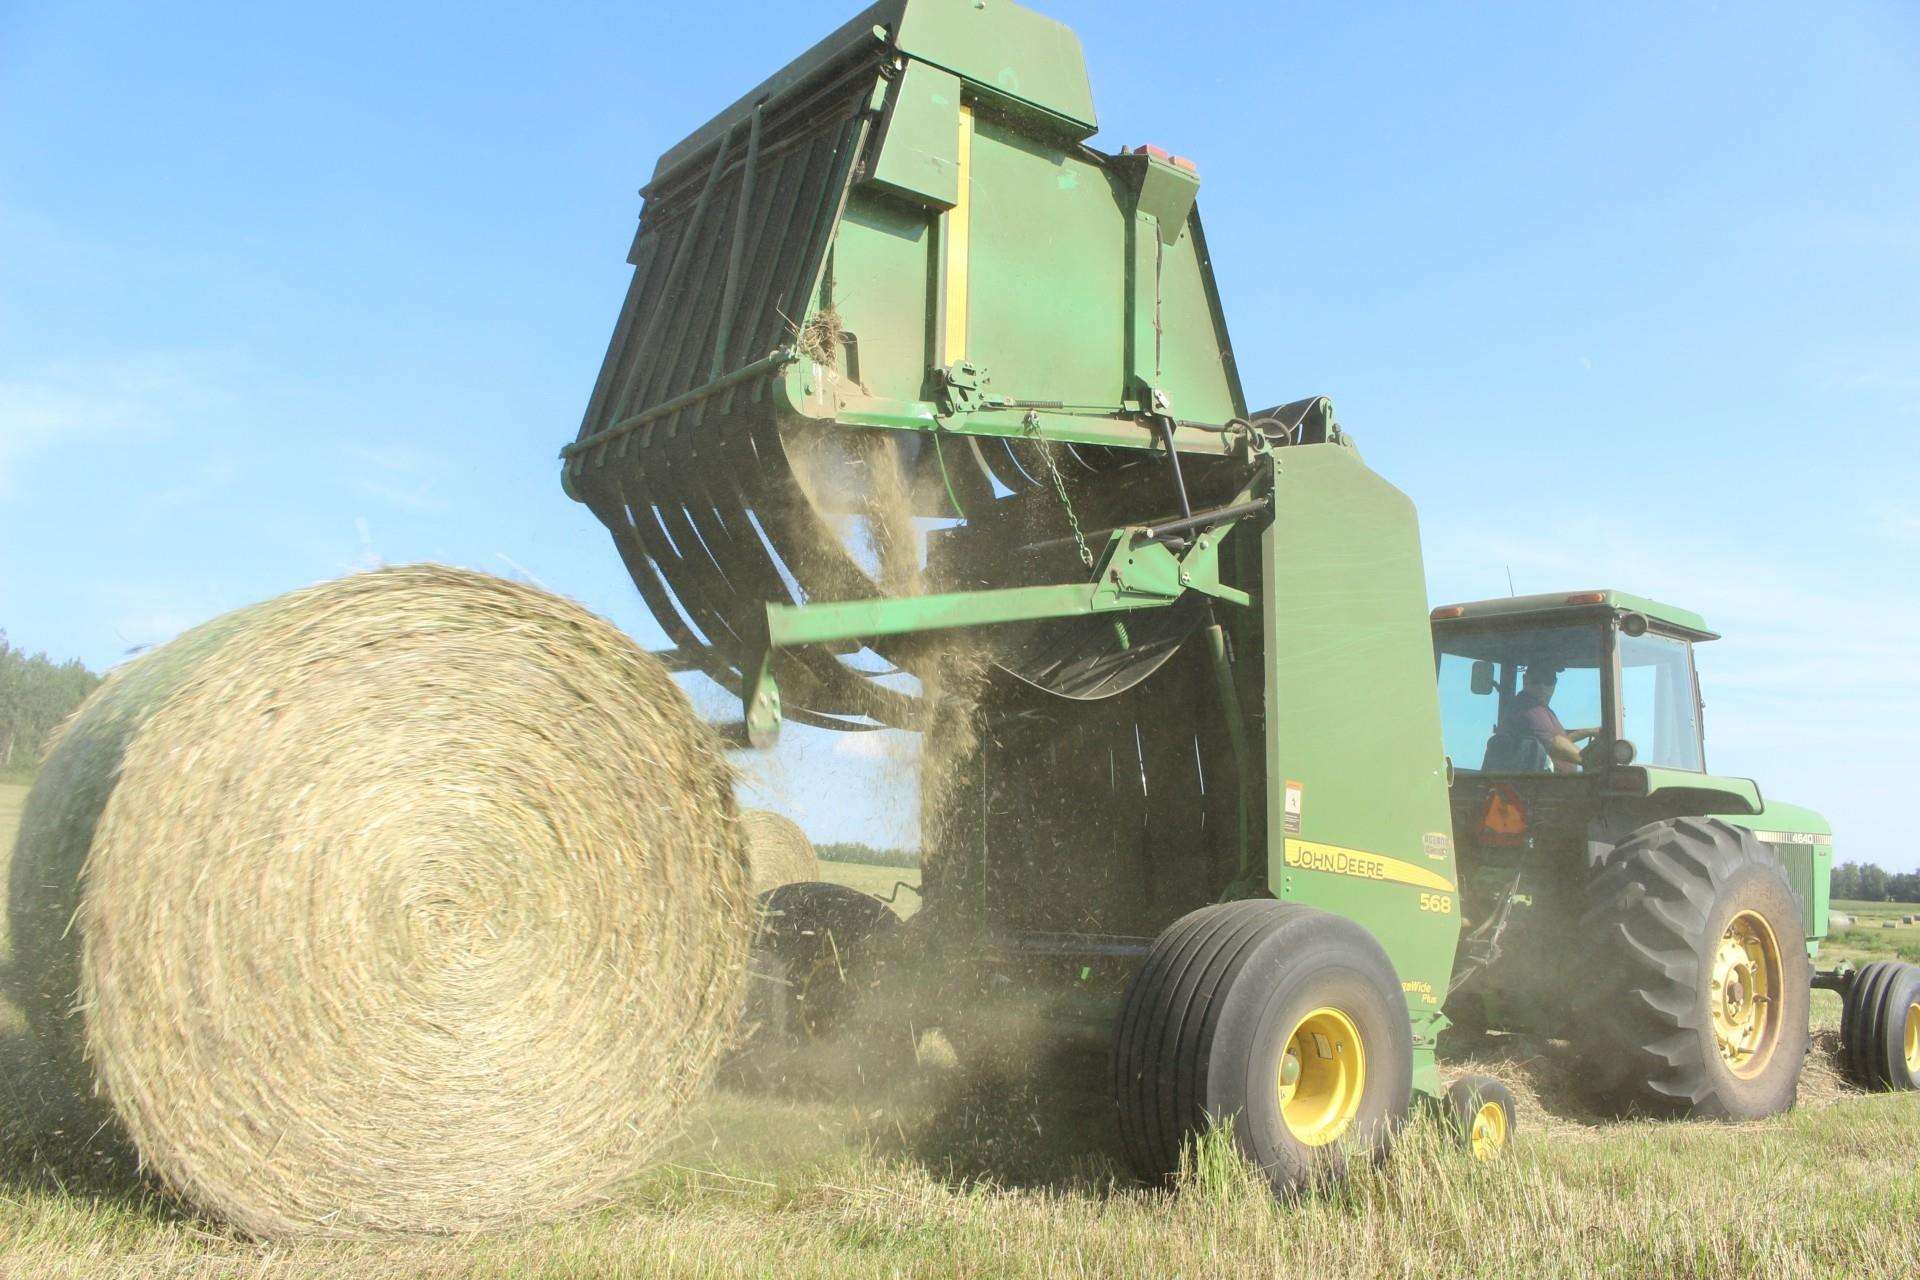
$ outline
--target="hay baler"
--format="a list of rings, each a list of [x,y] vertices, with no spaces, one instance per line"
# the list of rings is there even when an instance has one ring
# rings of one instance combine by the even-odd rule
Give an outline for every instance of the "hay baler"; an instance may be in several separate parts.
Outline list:
[[[1248,409],[1196,205],[1196,166],[1153,147],[1093,150],[1097,122],[1079,41],[1064,27],[1006,0],[881,0],[737,101],[660,158],[629,255],[633,277],[578,436],[563,452],[563,486],[604,524],[682,668],[700,671],[742,699],[742,737],[764,746],[785,722],[853,733],[894,727],[923,732],[923,909],[911,924],[958,967],[995,969],[1112,1035],[1120,1128],[1142,1173],[1168,1174],[1191,1133],[1218,1118],[1281,1186],[1343,1152],[1384,1143],[1415,1095],[1444,1096],[1434,1052],[1461,936],[1462,900],[1416,517],[1408,500],[1368,468],[1322,396]],[[1497,1148],[1512,1108],[1493,1081],[1471,1080],[1451,1098],[1462,1132]]]

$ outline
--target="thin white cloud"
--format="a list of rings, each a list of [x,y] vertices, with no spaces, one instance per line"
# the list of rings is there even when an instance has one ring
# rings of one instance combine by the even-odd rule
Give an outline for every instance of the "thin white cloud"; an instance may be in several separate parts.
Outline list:
[[[171,431],[174,424],[226,399],[223,377],[211,352],[148,352],[122,359],[52,365],[28,372],[16,371],[0,378],[0,493],[15,487],[28,460],[58,447],[80,444],[103,449],[137,435]]]
[[[349,445],[348,454],[357,464],[361,474],[352,484],[355,493],[381,501],[398,510],[414,513],[435,513],[449,510],[451,503],[434,491],[449,469],[450,462],[440,455],[403,444],[357,445]]]

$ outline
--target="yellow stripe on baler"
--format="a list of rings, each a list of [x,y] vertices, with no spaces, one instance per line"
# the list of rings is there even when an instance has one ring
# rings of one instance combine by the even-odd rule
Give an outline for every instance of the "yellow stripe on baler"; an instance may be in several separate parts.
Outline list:
[[[967,358],[970,249],[971,174],[974,115],[971,106],[962,105],[959,111],[957,163],[958,171],[958,192],[956,204],[946,215],[946,278],[944,359],[949,366]]]

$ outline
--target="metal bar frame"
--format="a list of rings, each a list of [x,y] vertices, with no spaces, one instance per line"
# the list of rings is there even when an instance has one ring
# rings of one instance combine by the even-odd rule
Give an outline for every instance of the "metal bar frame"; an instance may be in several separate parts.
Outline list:
[[[780,692],[772,670],[773,654],[784,648],[972,627],[1169,607],[1192,591],[1246,607],[1250,595],[1219,580],[1219,546],[1234,524],[1227,521],[1199,535],[1183,552],[1153,538],[1149,526],[1113,530],[1089,581],[895,598],[887,597],[793,605],[766,605],[766,640],[741,692],[749,741],[756,747],[771,747],[777,740],[781,719]]]

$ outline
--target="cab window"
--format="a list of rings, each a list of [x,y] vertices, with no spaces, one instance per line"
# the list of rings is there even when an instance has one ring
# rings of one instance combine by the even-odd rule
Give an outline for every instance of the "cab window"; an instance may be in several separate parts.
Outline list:
[[[1620,699],[1621,728],[1619,736],[1634,744],[1636,763],[1681,770],[1704,771],[1701,728],[1690,644],[1683,640],[1650,632],[1639,636],[1619,636],[1621,678]]]
[[[1501,628],[1482,631],[1449,630],[1436,637],[1438,687],[1445,749],[1458,771],[1522,773],[1578,772],[1569,761],[1555,765],[1547,746],[1554,723],[1569,735],[1602,727],[1601,630],[1592,624]]]

